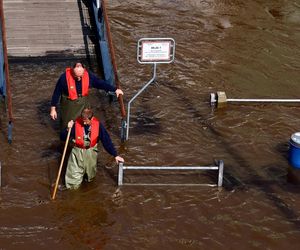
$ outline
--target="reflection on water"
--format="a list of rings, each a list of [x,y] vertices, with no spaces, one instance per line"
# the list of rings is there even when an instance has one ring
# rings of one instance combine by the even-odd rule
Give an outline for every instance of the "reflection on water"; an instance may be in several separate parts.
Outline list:
[[[296,98],[300,88],[298,83],[300,66],[299,31],[300,5],[295,1],[207,1],[185,0],[123,1],[111,0],[108,6],[122,87],[127,101],[153,76],[150,65],[139,65],[136,61],[136,41],[143,37],[173,37],[176,42],[175,63],[168,65],[158,65],[157,80],[133,103],[129,141],[122,146],[119,139],[120,114],[117,105],[109,105],[104,94],[93,91],[93,103],[97,114],[106,125],[115,144],[128,165],[210,165],[221,158],[225,163],[224,184],[223,189],[200,187],[123,187],[119,190],[116,185],[117,169],[110,157],[104,151],[99,158],[97,179],[92,183],[75,192],[59,192],[57,201],[50,202],[50,186],[56,176],[62,149],[58,137],[58,125],[49,119],[50,98],[58,76],[70,62],[12,63],[10,69],[13,92],[14,124],[14,142],[11,146],[1,143],[0,156],[3,166],[3,185],[0,195],[0,237],[1,247],[12,249],[21,247],[51,249],[55,247],[67,249],[193,249],[238,249],[242,245],[244,249],[296,249],[300,231],[298,186],[292,182],[288,162],[288,141],[292,133],[299,131],[298,104],[281,105],[275,104],[228,104],[226,108],[212,109],[209,105],[209,93],[224,90],[229,98]],[[178,174],[147,172],[126,173],[126,182],[144,182],[215,183],[216,175],[203,172]],[[5,141],[4,129],[0,140]]]

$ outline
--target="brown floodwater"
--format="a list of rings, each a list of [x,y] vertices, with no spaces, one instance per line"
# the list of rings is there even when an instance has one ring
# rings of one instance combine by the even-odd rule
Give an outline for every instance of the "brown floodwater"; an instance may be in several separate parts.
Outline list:
[[[290,182],[288,157],[289,137],[299,130],[299,116],[300,108],[298,104],[229,104],[224,108],[212,108],[209,104],[209,96],[212,92],[225,91],[229,98],[299,98],[300,48],[300,1],[228,0],[139,0],[109,0],[108,7],[120,78],[125,95],[125,104],[152,76],[151,65],[140,65],[136,60],[136,46],[138,39],[145,37],[173,37],[176,42],[175,62],[171,64],[157,65],[157,82],[151,86],[133,102],[129,140],[122,144],[119,137],[121,120],[118,103],[109,104],[104,93],[93,91],[92,100],[94,108],[110,133],[114,143],[128,165],[143,166],[153,166],[212,165],[216,159],[225,162],[224,183],[223,188],[195,186],[117,186],[117,167],[113,160],[101,147],[96,179],[93,183],[85,184],[77,191],[58,191],[56,201],[50,201],[51,185],[55,180],[63,149],[58,137],[58,123],[50,120],[49,113],[51,95],[58,77],[71,61],[12,62],[10,66],[14,118],[13,145],[6,144],[6,123],[2,116],[0,138],[1,142],[0,157],[2,164],[2,187],[0,193],[0,249],[173,249],[298,249],[300,233],[300,201],[299,186]],[[134,171],[125,173],[125,183],[216,183],[217,174],[203,171],[172,172]]]

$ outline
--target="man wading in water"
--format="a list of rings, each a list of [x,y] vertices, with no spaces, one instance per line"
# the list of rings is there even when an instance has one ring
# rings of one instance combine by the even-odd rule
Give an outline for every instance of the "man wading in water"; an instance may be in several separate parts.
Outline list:
[[[106,82],[106,81],[98,79],[95,75],[85,69],[84,64],[80,62],[76,62],[72,68],[67,68],[65,72],[62,74],[58,80],[52,96],[51,105],[50,115],[53,120],[57,120],[57,105],[60,99],[61,116],[60,121],[60,126],[61,130],[65,128],[70,120],[74,120],[79,117],[83,109],[89,107],[88,96],[90,88],[95,88],[113,92],[118,96],[124,92],[120,89],[117,89]]]
[[[62,134],[63,139],[67,139],[68,129],[71,129],[70,136],[74,143],[74,147],[73,147],[68,160],[67,168],[65,176],[65,182],[66,188],[71,189],[77,189],[81,184],[85,175],[87,176],[87,181],[90,182],[96,176],[98,151],[97,146],[100,140],[104,148],[108,153],[114,157],[116,162],[124,162],[124,159],[118,155],[116,150],[107,131],[98,119],[94,117],[91,109],[85,108],[82,112],[81,116],[75,120],[75,124],[73,120],[68,122],[68,128],[63,131]]]

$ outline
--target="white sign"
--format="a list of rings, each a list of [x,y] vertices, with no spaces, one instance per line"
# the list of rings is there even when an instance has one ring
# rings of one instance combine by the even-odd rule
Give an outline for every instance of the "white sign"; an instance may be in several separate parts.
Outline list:
[[[170,47],[171,43],[168,41],[161,42],[157,42],[143,41],[142,44],[142,50],[141,57],[141,61],[161,61],[170,60]]]
[[[169,63],[173,61],[174,60],[175,42],[172,38],[143,38],[139,40],[138,45],[138,49],[137,58],[140,63]]]

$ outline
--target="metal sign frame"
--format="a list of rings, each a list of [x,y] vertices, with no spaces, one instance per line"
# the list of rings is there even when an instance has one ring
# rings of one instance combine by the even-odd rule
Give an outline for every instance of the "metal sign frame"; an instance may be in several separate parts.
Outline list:
[[[141,38],[143,39],[139,39],[137,46],[137,60],[140,64],[169,63],[173,62],[175,57],[175,40],[172,38]]]

